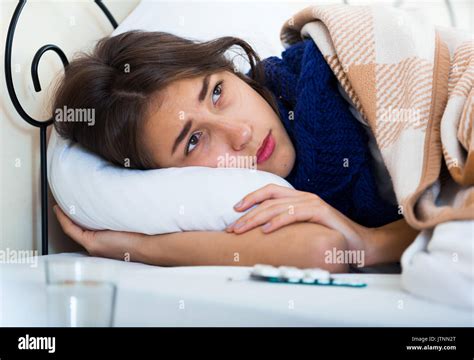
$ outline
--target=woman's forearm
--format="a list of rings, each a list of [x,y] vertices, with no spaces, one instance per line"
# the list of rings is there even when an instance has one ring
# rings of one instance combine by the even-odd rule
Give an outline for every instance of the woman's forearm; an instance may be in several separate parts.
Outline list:
[[[344,272],[347,268],[347,264],[331,264],[325,263],[325,251],[334,249],[346,249],[346,244],[342,235],[335,231],[317,224],[305,223],[296,223],[284,227],[269,234],[264,234],[259,227],[242,234],[236,234],[217,231],[213,232],[200,231],[174,233],[151,236],[145,236],[135,253],[140,257],[136,261],[164,266],[210,265],[251,266],[258,263],[263,263],[276,266],[285,265],[304,268],[319,267],[335,272]]]
[[[404,250],[411,244],[418,234],[419,231],[410,227],[404,219],[399,220],[381,227],[373,229],[370,241],[366,249],[366,265],[368,266],[399,261]]]

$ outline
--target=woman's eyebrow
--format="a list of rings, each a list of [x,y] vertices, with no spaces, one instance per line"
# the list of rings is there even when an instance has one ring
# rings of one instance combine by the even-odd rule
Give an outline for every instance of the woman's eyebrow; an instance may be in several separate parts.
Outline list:
[[[171,154],[173,155],[176,149],[179,145],[182,140],[186,137],[189,131],[192,126],[192,120],[188,120],[175,140],[174,144],[173,145]],[[207,74],[203,79],[202,83],[202,87],[199,94],[198,99],[200,103],[205,100],[208,90],[209,86],[209,82],[211,74]]]
[[[192,126],[192,120],[188,120],[182,129],[175,141],[172,150],[172,156],[179,145],[182,140],[186,137]]]
[[[202,87],[198,97],[199,102],[202,102],[205,98],[207,94],[209,85],[209,81],[211,74],[208,74],[203,78]]]

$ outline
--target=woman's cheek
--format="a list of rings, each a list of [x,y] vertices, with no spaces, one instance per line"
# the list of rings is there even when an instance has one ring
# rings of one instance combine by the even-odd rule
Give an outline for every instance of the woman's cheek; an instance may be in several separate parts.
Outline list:
[[[226,158],[225,153],[226,152],[225,148],[219,148],[209,140],[211,139],[206,135],[206,139],[202,139],[204,140],[202,144],[201,149],[199,149],[199,154],[196,154],[196,160],[197,166],[218,167],[222,167],[222,161]]]

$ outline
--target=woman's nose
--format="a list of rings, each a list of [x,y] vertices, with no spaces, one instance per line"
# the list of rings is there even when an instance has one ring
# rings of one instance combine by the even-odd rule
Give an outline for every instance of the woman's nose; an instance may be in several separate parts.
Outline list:
[[[242,151],[251,140],[253,133],[251,126],[245,123],[233,120],[233,121],[221,120],[217,122],[219,128],[227,139],[232,147],[236,151]]]

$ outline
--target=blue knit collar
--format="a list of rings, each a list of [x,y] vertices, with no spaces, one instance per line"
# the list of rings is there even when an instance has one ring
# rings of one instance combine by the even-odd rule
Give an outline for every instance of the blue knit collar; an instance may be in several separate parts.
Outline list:
[[[331,205],[355,221],[366,226],[379,226],[399,219],[398,208],[392,204],[387,203],[379,196],[371,166],[367,135],[361,125],[353,116],[347,103],[339,92],[336,79],[323,56],[310,38],[291,46],[282,53],[282,57],[269,57],[263,61],[266,79],[265,85],[274,95],[277,101],[280,118],[295,148],[296,158],[294,167],[286,178],[296,189],[314,193]]]

